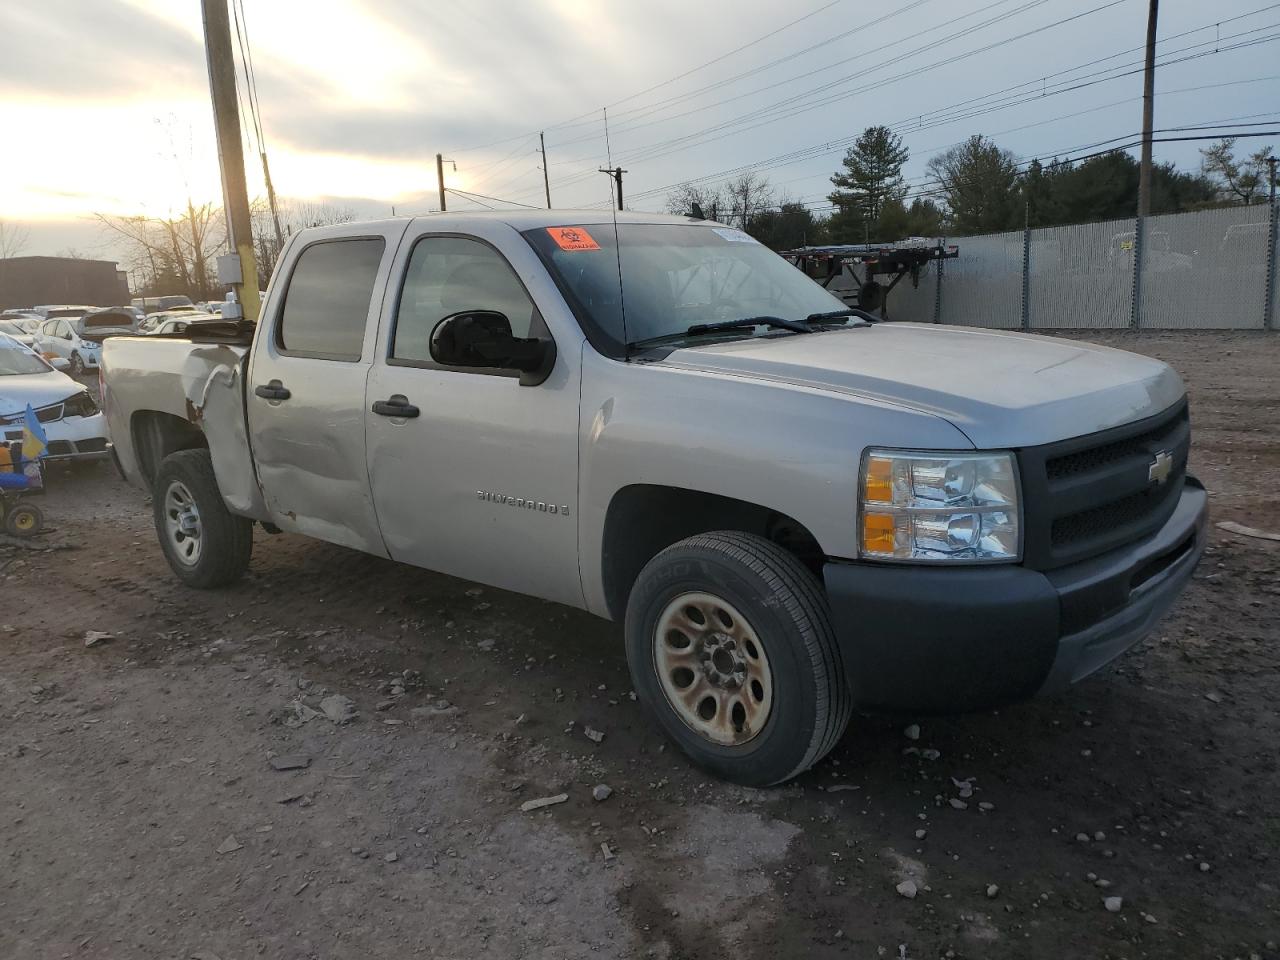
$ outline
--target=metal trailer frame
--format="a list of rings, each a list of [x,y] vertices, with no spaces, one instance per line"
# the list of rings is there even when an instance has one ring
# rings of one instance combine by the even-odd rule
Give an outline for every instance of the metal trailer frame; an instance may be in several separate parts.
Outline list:
[[[910,276],[913,287],[918,287],[921,268],[932,261],[943,261],[959,257],[959,247],[939,241],[905,241],[883,244],[858,244],[810,246],[780,252],[796,266],[826,288],[846,271],[857,283],[857,291],[842,297],[852,306],[870,310],[880,309],[883,319],[889,319],[888,295],[905,276]],[[881,276],[893,276],[887,286],[875,280]]]

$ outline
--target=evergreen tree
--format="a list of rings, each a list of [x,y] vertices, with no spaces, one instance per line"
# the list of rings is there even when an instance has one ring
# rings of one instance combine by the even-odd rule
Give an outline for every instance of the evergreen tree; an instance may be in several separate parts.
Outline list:
[[[829,226],[833,242],[861,242],[866,239],[897,239],[881,235],[880,219],[887,203],[896,202],[899,206],[907,191],[900,171],[910,155],[898,136],[886,126],[872,126],[865,129],[845,155],[842,162],[844,169],[829,178],[836,189],[827,197],[837,207]]]
[[[1001,231],[1023,225],[1024,213],[1019,182],[1019,170],[1013,154],[982,135],[973,135],[967,140],[932,158],[926,168],[938,182],[944,196],[953,231],[960,234],[977,234]]]

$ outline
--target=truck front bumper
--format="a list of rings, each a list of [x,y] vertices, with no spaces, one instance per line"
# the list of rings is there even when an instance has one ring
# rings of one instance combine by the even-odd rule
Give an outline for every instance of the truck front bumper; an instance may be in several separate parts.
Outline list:
[[[1208,496],[1198,482],[1188,477],[1175,511],[1163,527],[1152,536],[1090,560],[1043,573],[1019,566],[943,567],[827,562],[823,573],[848,682],[857,708],[871,712],[950,713],[986,709],[1037,695],[1058,692],[1092,674],[1143,638],[1179,596],[1204,551]]]

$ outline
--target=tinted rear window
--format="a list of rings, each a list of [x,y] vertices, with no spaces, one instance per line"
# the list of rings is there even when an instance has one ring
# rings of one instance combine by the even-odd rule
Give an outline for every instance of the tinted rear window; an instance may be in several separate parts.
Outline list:
[[[283,351],[326,359],[353,361],[359,360],[375,281],[384,248],[383,238],[321,241],[305,249],[294,266],[277,332],[277,344]]]

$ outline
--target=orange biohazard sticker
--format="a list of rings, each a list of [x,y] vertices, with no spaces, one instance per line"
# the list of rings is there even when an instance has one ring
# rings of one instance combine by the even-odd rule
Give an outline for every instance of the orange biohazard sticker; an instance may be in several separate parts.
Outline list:
[[[601,248],[585,229],[578,227],[547,227],[548,232],[561,249],[568,251],[593,251]]]

